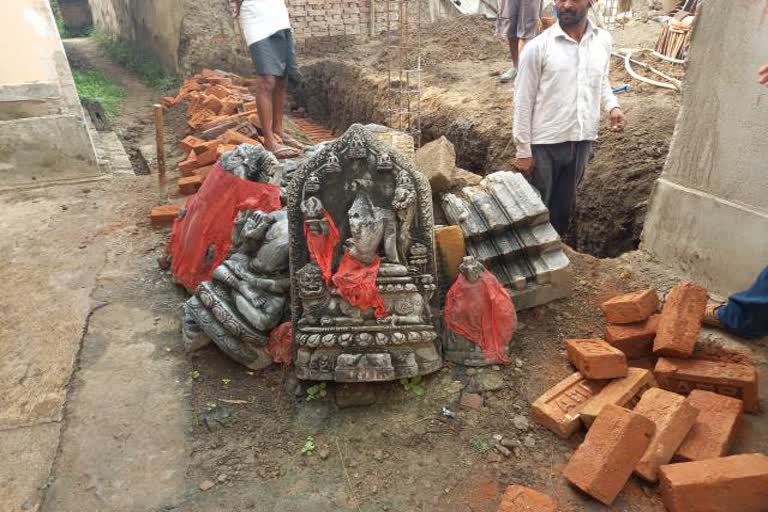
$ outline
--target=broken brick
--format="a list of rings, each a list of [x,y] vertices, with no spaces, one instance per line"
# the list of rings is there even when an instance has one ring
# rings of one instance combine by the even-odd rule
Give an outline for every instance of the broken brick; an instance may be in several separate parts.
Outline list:
[[[647,480],[653,482],[658,479],[658,469],[663,465],[668,464],[696,421],[699,411],[688,402],[683,396],[658,388],[652,388],[645,392],[633,411],[652,420],[657,428],[648,448],[636,466],[635,473]]]
[[[497,512],[557,512],[557,505],[555,501],[547,495],[526,487],[518,485],[510,485],[506,489],[501,499]]]
[[[162,97],[160,101],[161,105],[167,109],[172,107],[176,102],[176,98],[174,97]]]
[[[203,182],[203,178],[200,176],[194,176],[185,177],[178,179],[177,183],[180,193],[184,195],[192,195],[198,191]]]
[[[588,379],[608,379],[626,376],[628,371],[627,359],[624,353],[613,347],[605,341],[600,339],[567,339],[565,343],[569,361],[577,368],[582,375]]]
[[[662,311],[653,348],[654,354],[678,357],[689,357],[693,354],[700,331],[708,298],[708,293],[706,289],[687,282],[683,282],[674,287],[668,295]]]
[[[224,153],[236,149],[237,146],[233,144],[220,144],[217,148],[217,152],[220,158]]]
[[[639,414],[615,405],[605,405],[582,443],[571,458],[563,472],[564,477],[583,491],[606,505],[610,505],[621,491],[630,477],[636,465],[648,447],[655,430],[654,422]]]
[[[213,123],[210,123],[200,128],[199,135],[203,138],[209,140],[217,138],[229,130],[238,126],[240,123],[239,118],[232,116],[221,121],[217,121]]]
[[[187,122],[188,126],[193,130],[197,130],[208,123],[209,123],[212,118],[216,117],[215,113],[209,110],[205,109],[201,109],[192,116]]]
[[[580,414],[582,420],[588,428],[606,405],[613,405],[631,408],[641,397],[646,390],[657,385],[652,372],[641,368],[629,367],[626,377],[617,379],[610,382],[581,409]]]
[[[758,376],[755,368],[750,365],[718,361],[686,359],[660,358],[657,363],[654,372],[660,387],[682,394],[687,394],[696,389],[708,391],[742,400],[745,412],[756,412],[759,408],[758,383]]]
[[[768,456],[757,453],[751,453],[680,464],[664,465],[660,471],[660,487],[663,503],[670,512],[689,512],[693,511],[720,512],[765,512],[768,508]]]
[[[452,283],[458,277],[458,268],[463,259],[466,254],[465,242],[462,230],[460,226],[454,225],[452,226],[440,226],[434,228],[434,235],[437,252],[441,268],[449,283]]]
[[[200,156],[200,155],[208,152],[212,149],[216,149],[221,142],[215,139],[210,141],[204,141],[197,145],[193,146],[193,150],[196,155]]]
[[[258,141],[248,137],[234,130],[229,130],[223,134],[224,143],[236,145],[245,144],[260,145],[262,144]]]
[[[212,170],[214,166],[215,165],[210,165],[196,169],[193,171],[193,175],[196,176],[201,177],[203,181],[204,181],[207,176]]]
[[[197,155],[198,166],[204,166],[209,165],[214,163],[218,160],[219,156],[217,149],[217,147],[213,147],[202,154]]]
[[[217,99],[222,99],[226,98],[231,95],[230,91],[226,87],[217,84],[210,87],[206,90],[206,93],[213,96],[219,98]],[[229,82],[231,83],[231,79]]]
[[[601,307],[603,311],[607,322],[614,324],[624,324],[638,322],[645,320],[655,313],[658,307],[658,297],[655,290],[649,289],[615,297],[602,303]]]
[[[532,404],[532,417],[536,422],[550,430],[562,438],[568,438],[580,428],[580,411],[607,383],[603,381],[586,380],[580,373],[576,372],[547,391]]]
[[[207,96],[202,104],[202,108],[210,111],[218,115],[219,115],[223,107],[223,104],[221,100],[215,96]]]
[[[460,405],[472,409],[479,409],[483,406],[484,400],[481,394],[475,393],[468,393],[464,392],[466,393],[462,393],[460,400]]]
[[[150,215],[150,220],[153,227],[163,227],[172,225],[178,215],[180,208],[178,205],[164,205],[152,208]]]
[[[229,116],[237,113],[238,109],[242,102],[232,99],[225,99],[222,103],[222,108],[219,113],[223,116]]]
[[[605,329],[605,335],[606,339],[611,345],[625,353],[628,359],[637,359],[653,355],[653,342],[655,338],[660,315],[656,314],[644,321],[630,324],[608,324]]]
[[[197,137],[192,136],[188,136],[181,140],[178,144],[181,149],[186,153],[192,152],[195,147],[205,143],[206,141]]]
[[[192,171],[197,168],[201,166],[196,155],[191,151],[188,158],[183,161],[179,162],[178,167],[179,172],[183,177],[187,177],[192,175]]]
[[[693,390],[686,401],[699,411],[696,421],[675,455],[675,460],[692,461],[720,457],[726,455],[743,410],[743,404],[740,400],[716,394],[709,391]]]

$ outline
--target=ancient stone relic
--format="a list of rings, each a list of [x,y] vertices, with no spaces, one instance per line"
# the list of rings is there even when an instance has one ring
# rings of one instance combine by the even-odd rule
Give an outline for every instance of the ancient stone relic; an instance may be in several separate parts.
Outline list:
[[[294,325],[295,365],[298,378],[344,382],[384,381],[426,374],[441,368],[441,359],[435,343],[437,336],[432,320],[431,301],[436,287],[432,232],[433,218],[430,189],[427,181],[407,160],[359,125],[353,125],[342,137],[329,144],[295,171],[287,192],[291,245],[290,250],[292,314]]]

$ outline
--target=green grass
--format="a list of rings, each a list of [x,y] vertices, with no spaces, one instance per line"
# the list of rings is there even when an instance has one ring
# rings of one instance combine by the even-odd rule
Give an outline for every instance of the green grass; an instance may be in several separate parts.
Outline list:
[[[109,116],[114,117],[119,113],[122,102],[126,94],[124,89],[100,71],[87,70],[78,70],[74,69],[73,74],[78,94],[81,100],[87,100],[98,101],[102,106]]]
[[[151,54],[143,49],[115,38],[109,35],[96,31],[93,36],[99,45],[114,62],[137,75],[149,86],[162,91],[175,88],[178,84],[177,78],[169,74]]]

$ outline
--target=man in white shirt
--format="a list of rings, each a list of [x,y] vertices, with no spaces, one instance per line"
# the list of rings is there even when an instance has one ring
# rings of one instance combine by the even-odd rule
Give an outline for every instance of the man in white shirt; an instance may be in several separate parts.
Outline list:
[[[286,86],[288,79],[300,79],[297,63],[294,42],[287,9],[284,0],[234,0],[236,13],[238,17],[258,75],[255,95],[265,148],[273,153],[279,158],[287,158],[298,156],[298,150],[279,143],[277,138],[287,143],[295,143],[283,130],[284,107],[286,96]]]
[[[549,209],[551,222],[560,235],[564,235],[569,227],[575,208],[576,189],[592,152],[592,143],[597,137],[602,106],[610,116],[611,129],[618,132],[624,128],[626,120],[609,83],[608,72],[611,49],[611,39],[608,32],[593,26],[586,16],[591,0],[556,0],[558,23],[530,42],[522,52],[515,92],[513,132],[517,149],[515,168],[527,176],[540,193],[544,202]]]

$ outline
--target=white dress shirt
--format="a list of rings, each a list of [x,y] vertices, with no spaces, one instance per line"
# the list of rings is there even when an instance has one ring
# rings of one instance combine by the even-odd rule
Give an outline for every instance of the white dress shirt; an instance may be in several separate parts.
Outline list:
[[[586,31],[579,43],[565,33],[558,23],[530,41],[524,48],[521,55],[515,87],[513,133],[519,158],[531,157],[530,144],[550,144],[573,141],[596,140],[600,121],[600,101],[607,113],[620,105],[608,81],[608,73],[611,49],[611,37],[607,31],[594,27],[588,20]]]
[[[244,0],[241,7],[240,16],[240,21],[244,36],[248,46],[256,42],[267,38],[279,31],[290,28],[289,16],[287,8],[284,0]]]

